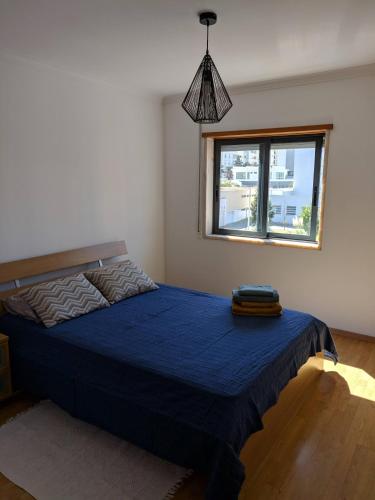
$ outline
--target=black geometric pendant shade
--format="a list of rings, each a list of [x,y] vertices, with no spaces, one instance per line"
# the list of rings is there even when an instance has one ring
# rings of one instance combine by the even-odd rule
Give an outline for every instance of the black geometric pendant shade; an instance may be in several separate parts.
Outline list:
[[[231,100],[214,63],[208,52],[204,57],[200,65],[182,104],[183,109],[190,115],[194,122],[206,124],[219,122],[232,106]]]
[[[187,93],[182,103],[183,109],[187,112],[194,122],[205,124],[219,122],[232,106],[231,100],[208,50],[208,34],[209,26],[215,24],[217,18],[215,13],[211,12],[204,12],[199,15],[201,24],[207,25],[207,44],[206,53],[198,69]]]

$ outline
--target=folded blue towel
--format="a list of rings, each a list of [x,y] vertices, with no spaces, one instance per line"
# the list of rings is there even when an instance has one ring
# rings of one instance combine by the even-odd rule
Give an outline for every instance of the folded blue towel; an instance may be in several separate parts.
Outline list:
[[[275,291],[273,287],[269,285],[254,285],[248,284],[250,285],[240,285],[238,289],[240,295],[249,296],[247,295],[254,296],[265,296],[272,297]]]
[[[249,295],[242,295],[240,294],[238,289],[234,289],[232,292],[232,296],[233,300],[237,303],[244,302],[251,302],[274,303],[279,302],[279,295],[277,291],[275,290],[272,296]]]

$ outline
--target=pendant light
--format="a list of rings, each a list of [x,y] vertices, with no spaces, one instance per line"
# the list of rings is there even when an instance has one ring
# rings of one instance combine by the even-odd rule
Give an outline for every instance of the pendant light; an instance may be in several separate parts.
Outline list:
[[[217,15],[213,12],[203,12],[199,14],[200,23],[206,26],[207,32],[207,38],[206,53],[199,67],[188,91],[182,103],[183,109],[187,112],[194,122],[206,124],[219,122],[232,106],[231,100],[208,50],[209,26],[215,24],[217,20]]]

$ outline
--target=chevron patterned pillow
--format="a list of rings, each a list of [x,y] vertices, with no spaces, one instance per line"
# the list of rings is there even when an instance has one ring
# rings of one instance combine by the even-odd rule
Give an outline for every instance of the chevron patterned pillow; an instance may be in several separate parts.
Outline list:
[[[98,290],[81,273],[76,275],[63,278],[48,282],[35,285],[21,293],[26,302],[32,307],[47,328],[55,325],[61,322],[74,318],[98,309],[110,306],[108,302]]]
[[[123,262],[91,271],[85,272],[87,279],[91,281],[95,287],[99,289],[106,299],[112,304],[121,300],[132,296],[159,288],[150,277],[145,274],[141,268],[128,260]]]
[[[32,308],[25,300],[19,292],[18,294],[7,297],[3,302],[4,309],[9,313],[18,316],[20,316],[28,320],[34,321],[36,323],[41,323],[41,321],[38,317],[35,312]]]

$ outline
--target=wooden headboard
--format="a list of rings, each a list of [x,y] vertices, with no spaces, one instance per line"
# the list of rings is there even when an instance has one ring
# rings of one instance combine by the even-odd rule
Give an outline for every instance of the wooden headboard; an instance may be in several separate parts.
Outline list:
[[[122,256],[127,254],[127,249],[124,241],[117,241],[55,253],[19,260],[4,263],[0,263],[0,283],[9,283],[14,282],[14,287],[0,292],[0,299],[14,294],[21,290],[32,286],[34,283],[24,286],[20,286],[20,280],[75,267],[81,266],[106,259]],[[42,282],[47,280],[45,279],[35,282]]]

